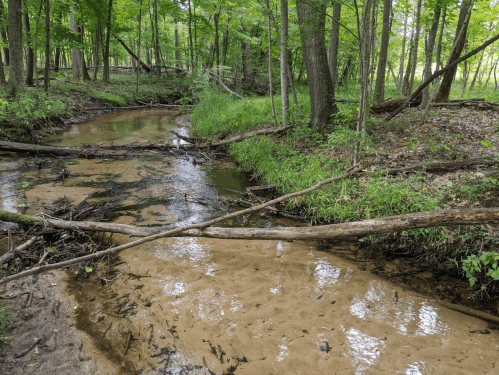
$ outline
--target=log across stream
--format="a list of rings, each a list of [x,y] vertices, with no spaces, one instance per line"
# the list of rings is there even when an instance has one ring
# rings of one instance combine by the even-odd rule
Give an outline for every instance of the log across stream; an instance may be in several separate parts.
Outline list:
[[[292,239],[226,239],[189,237],[164,238],[124,250],[114,257],[104,258],[96,264],[85,279],[75,280],[76,267],[70,271],[67,285],[74,308],[68,320],[87,336],[82,347],[86,357],[97,358],[102,373],[120,373],[120,366],[126,363],[132,373],[250,374],[397,373],[493,373],[498,349],[497,334],[486,322],[446,308],[433,298],[410,291],[401,284],[393,283],[368,272],[363,261],[351,262],[321,250],[315,242]],[[5,210],[30,215],[46,212],[66,199],[73,205],[86,201],[102,204],[105,223],[143,227],[187,225],[221,216],[226,212],[225,200],[245,188],[247,181],[236,173],[233,165],[205,160],[196,165],[189,156],[175,158],[162,156],[127,160],[22,158],[3,156],[0,177],[4,187],[0,199]],[[170,128],[185,136],[189,129],[174,124],[174,111],[141,111],[108,115],[71,128],[68,132],[49,141],[52,145],[77,146],[81,143],[93,144],[106,139],[119,143],[160,142],[171,136]],[[287,221],[275,220],[267,214],[254,216],[257,221],[250,224],[278,231],[279,226],[301,225]],[[333,251],[353,253],[359,249],[357,243],[336,241]],[[126,233],[99,235],[118,246],[131,241]],[[29,183],[22,202],[19,182]],[[243,218],[232,218],[229,225],[239,226]],[[68,173],[64,179],[58,179],[63,168]],[[16,292],[8,283],[5,293]],[[236,228],[211,229],[238,232]],[[306,231],[302,225],[294,232]],[[23,202],[30,207],[16,207]]]

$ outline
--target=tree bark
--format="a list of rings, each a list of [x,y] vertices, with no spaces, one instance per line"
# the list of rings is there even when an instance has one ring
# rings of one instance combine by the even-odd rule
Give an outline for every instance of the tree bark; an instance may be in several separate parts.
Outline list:
[[[178,21],[176,15],[174,19],[175,27],[174,34],[174,38],[175,54],[174,52],[175,58],[175,65],[177,68],[181,68],[180,56],[179,45],[178,25]]]
[[[154,20],[154,31],[155,29],[154,38],[154,49],[155,53],[156,73],[157,77],[161,77],[161,65],[160,52],[161,54],[159,39],[158,15],[158,0],[154,0],[153,6]]]
[[[385,76],[386,74],[387,56],[389,44],[390,30],[390,18],[391,14],[392,0],[384,0],[383,5],[383,23],[382,30],[381,43],[378,64],[376,81],[374,93],[374,103],[377,104],[383,102],[384,98]]]
[[[34,74],[34,55],[32,45],[32,37],[30,27],[29,19],[29,15],[26,10],[23,15],[24,27],[26,35],[26,41],[27,39],[26,46],[26,85],[33,86],[34,84],[33,78]]]
[[[403,29],[402,46],[401,53],[399,63],[399,84],[400,90],[402,90],[402,86],[404,74],[405,58],[405,52],[407,36],[406,35],[407,31],[408,17],[408,13],[404,11],[404,20]]]
[[[330,42],[330,46],[328,56],[328,63],[332,81],[333,89],[336,90],[336,85],[338,78],[338,60],[339,38],[339,34],[341,14],[341,3],[333,3],[333,15],[332,20]]]
[[[287,47],[288,29],[288,0],[281,0],[281,29],[280,52],[280,68],[281,90],[282,119],[282,124],[286,126],[289,109],[289,99],[288,80],[291,84],[292,77],[288,77],[288,69],[289,65],[288,60],[288,51]]]
[[[273,93],[272,76],[272,48],[271,41],[272,43],[271,32],[271,12],[270,7],[269,0],[266,0],[266,6],[268,14],[267,15],[268,42],[268,63],[269,85],[269,91],[270,97],[271,107],[273,122],[274,126],[277,126],[277,123],[275,110]]]
[[[59,72],[60,66],[60,61],[61,49],[59,45],[57,45],[55,51],[54,66],[54,70],[55,72]],[[59,13],[57,19],[57,25],[60,26],[61,26],[62,22],[62,13]]]
[[[81,55],[79,49],[75,48],[71,48],[71,55],[72,59],[71,62],[72,68],[73,78],[81,78]],[[77,34],[78,35],[80,34],[79,29],[76,22],[73,12],[70,16],[70,29],[73,34]]]
[[[106,32],[106,37],[103,54],[103,76],[102,80],[105,82],[110,82],[110,69],[109,65],[110,65],[109,61],[110,47],[111,25],[112,13],[113,0],[109,0],[108,7],[107,15]]]
[[[50,80],[50,0],[45,0],[45,55],[44,78],[44,92],[48,92]]]
[[[431,76],[432,70],[432,60],[435,42],[437,33],[441,10],[441,5],[437,2],[435,6],[433,18],[432,17],[430,30],[426,42],[426,51],[424,71],[423,76],[424,76],[423,80],[427,79]],[[429,104],[430,94],[429,85],[423,90],[422,97],[422,103],[421,105],[422,109],[426,109]]]
[[[8,45],[8,38],[7,33],[4,26],[0,26],[0,35],[1,39],[4,44],[3,51],[4,55],[5,65],[7,67],[9,67],[10,63],[10,55]],[[0,19],[4,19],[4,9],[3,0],[0,0]]]
[[[23,53],[23,47],[22,43],[23,39],[22,34],[22,18],[21,0],[8,0],[8,25],[9,41],[10,63],[9,78],[5,90],[7,94],[17,99],[19,98],[19,93],[25,89],[25,83]]]
[[[448,64],[459,59],[460,56],[465,44],[467,30],[473,5],[473,0],[464,0],[460,12],[455,37],[454,45],[448,61]],[[446,71],[442,79],[439,90],[435,99],[435,102],[446,102],[449,100],[449,96],[453,80],[458,66],[456,65]]]
[[[332,82],[327,60],[327,53],[325,45],[325,15],[326,5],[320,1],[316,0],[306,2],[302,0],[298,0],[297,5],[298,19],[302,41],[303,57],[307,73],[307,77],[311,107],[311,113],[309,126],[320,129],[326,126],[330,120],[331,115],[337,112],[334,96],[334,89]]]

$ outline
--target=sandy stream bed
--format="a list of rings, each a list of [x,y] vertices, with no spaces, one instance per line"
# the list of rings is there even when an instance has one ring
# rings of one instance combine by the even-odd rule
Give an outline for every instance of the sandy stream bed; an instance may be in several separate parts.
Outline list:
[[[13,306],[18,316],[28,311],[18,306],[29,299],[29,294],[19,295],[32,290],[31,317],[13,331],[12,342],[15,346],[2,360],[1,374],[139,374],[391,374],[497,374],[497,331],[488,329],[487,323],[442,307],[435,301],[403,289],[329,253],[317,251],[314,244],[302,242],[260,241],[232,241],[183,238],[162,240],[120,253],[116,280],[103,288],[97,278],[69,282],[63,271],[51,272],[36,278],[9,283],[2,293]],[[114,235],[113,240],[119,243],[126,239]],[[34,346],[35,336],[40,341]]]

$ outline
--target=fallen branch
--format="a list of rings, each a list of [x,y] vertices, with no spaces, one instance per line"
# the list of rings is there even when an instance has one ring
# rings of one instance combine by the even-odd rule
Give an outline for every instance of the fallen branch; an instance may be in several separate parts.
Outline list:
[[[30,269],[11,276],[6,277],[0,280],[0,286],[10,281],[32,274],[52,269],[60,268],[72,264],[90,260],[114,253],[157,239],[165,237],[171,237],[188,230],[204,228],[226,220],[260,210],[291,198],[297,197],[306,194],[334,181],[345,178],[362,170],[362,168],[352,168],[343,174],[318,182],[317,184],[304,190],[286,195],[267,202],[255,207],[250,208],[223,216],[206,222],[200,223],[161,232],[117,247],[113,247],[109,249],[92,254],[62,262],[42,266]]]
[[[134,144],[122,145],[103,145],[79,148],[67,148],[51,146],[46,146],[13,142],[0,141],[0,151],[16,152],[34,154],[40,154],[62,156],[89,157],[97,157],[110,158],[123,157],[128,156],[123,154],[111,154],[94,152],[98,149],[115,150],[154,150],[187,149],[198,149],[219,147],[233,142],[237,142],[253,136],[262,135],[275,134],[291,129],[291,125],[275,128],[267,128],[243,133],[228,139],[200,144],[182,144],[178,145],[168,144],[158,144],[138,145]]]
[[[219,77],[219,76],[212,72],[211,70],[207,69],[206,69],[217,81],[223,88],[231,94],[241,99],[244,99],[244,97],[234,92],[227,87],[222,81]]]
[[[15,258],[17,252],[23,251],[25,250],[35,242],[39,237],[35,236],[26,242],[22,244],[16,248],[11,250],[2,256],[0,258],[0,265],[7,263],[11,261]]]

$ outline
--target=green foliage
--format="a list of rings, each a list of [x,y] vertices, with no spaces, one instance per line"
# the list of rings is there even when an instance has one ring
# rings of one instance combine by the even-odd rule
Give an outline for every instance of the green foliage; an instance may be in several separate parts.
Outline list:
[[[8,308],[4,303],[0,303],[0,353],[3,353],[4,348],[3,347],[7,344],[8,340],[8,336],[7,335],[12,325],[12,317],[10,312]]]
[[[191,114],[191,120],[194,127],[195,134],[202,137],[213,137],[219,139],[230,134],[254,130],[260,127],[264,124],[272,124],[273,122],[269,97],[253,97],[242,100],[234,98],[228,94],[224,94],[215,89],[209,89],[199,94],[200,102],[196,105]],[[310,113],[301,109],[307,107],[308,96],[300,93],[299,98],[300,107],[297,108],[292,104],[290,110],[290,122],[306,121],[305,113]],[[277,95],[274,101],[276,105],[276,116],[281,113],[280,99]]]
[[[499,268],[498,270],[499,253],[492,251],[487,251],[482,253],[478,256],[474,254],[470,255],[462,261],[462,269],[469,280],[472,287],[478,280],[476,276],[477,273],[484,273],[488,277],[496,281],[499,281]]]
[[[0,138],[10,140],[27,140],[34,129],[34,124],[44,120],[48,120],[63,115],[67,113],[68,109],[67,105],[51,94],[38,91],[32,88],[29,88],[21,93],[18,101],[13,101],[4,94],[6,93],[0,93],[0,123],[2,126],[0,129]]]

